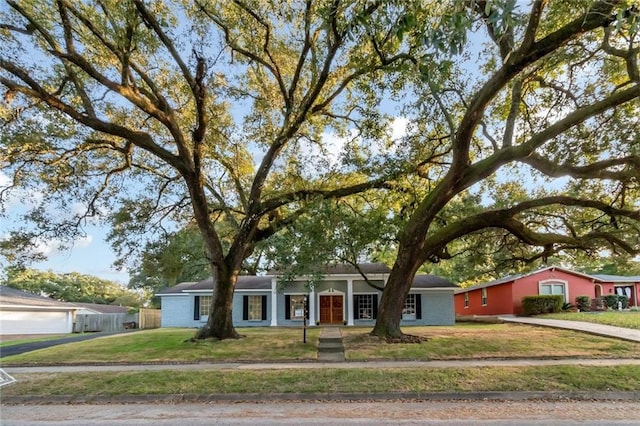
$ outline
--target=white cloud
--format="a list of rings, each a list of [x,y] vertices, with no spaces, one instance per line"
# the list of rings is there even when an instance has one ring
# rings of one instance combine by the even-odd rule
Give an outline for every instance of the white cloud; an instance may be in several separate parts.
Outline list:
[[[61,254],[68,250],[59,239],[37,240],[31,253],[42,255],[48,258],[52,256],[60,255]],[[93,242],[93,235],[86,235],[86,236],[76,239],[73,244],[73,248],[87,248],[91,246]]]
[[[408,126],[410,122],[406,117],[396,117],[391,123],[390,128],[391,126],[391,136],[392,140],[396,141],[403,137],[407,134]]]

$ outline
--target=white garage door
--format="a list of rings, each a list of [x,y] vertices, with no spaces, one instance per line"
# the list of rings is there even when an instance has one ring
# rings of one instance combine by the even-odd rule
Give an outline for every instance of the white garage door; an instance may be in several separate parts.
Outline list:
[[[70,333],[72,325],[68,319],[70,315],[68,311],[8,311],[4,309],[0,313],[0,334],[43,334]]]

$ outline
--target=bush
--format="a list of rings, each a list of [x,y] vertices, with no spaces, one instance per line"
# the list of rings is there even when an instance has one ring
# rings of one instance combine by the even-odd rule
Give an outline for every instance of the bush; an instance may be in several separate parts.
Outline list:
[[[589,296],[577,296],[575,299],[576,305],[580,312],[587,312],[591,310],[591,300]]]
[[[625,295],[621,295],[612,294],[608,295],[605,295],[603,298],[605,305],[610,309],[618,309],[618,302],[621,302],[622,309],[626,309],[628,306],[629,298]]]
[[[527,296],[522,298],[523,314],[526,315],[534,315],[546,313],[555,313],[560,312],[563,305],[564,299],[562,295],[541,295],[537,296]]]

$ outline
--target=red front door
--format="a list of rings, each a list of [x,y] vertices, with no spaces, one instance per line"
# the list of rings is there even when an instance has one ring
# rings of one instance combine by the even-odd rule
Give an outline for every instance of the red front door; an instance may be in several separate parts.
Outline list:
[[[320,295],[320,324],[342,324],[344,320],[343,313],[343,295]]]

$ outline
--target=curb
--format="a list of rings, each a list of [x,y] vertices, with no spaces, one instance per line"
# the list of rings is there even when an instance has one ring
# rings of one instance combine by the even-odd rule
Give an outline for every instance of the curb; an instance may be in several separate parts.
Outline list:
[[[404,393],[385,393],[379,394],[357,393],[339,393],[329,394],[323,393],[261,394],[196,394],[138,395],[93,396],[83,397],[63,395],[37,396],[6,396],[2,398],[1,405],[96,405],[101,404],[190,403],[261,402],[296,401],[319,402],[325,401],[340,402],[375,401],[466,401],[537,401],[640,401],[640,391],[622,392],[468,392]]]

